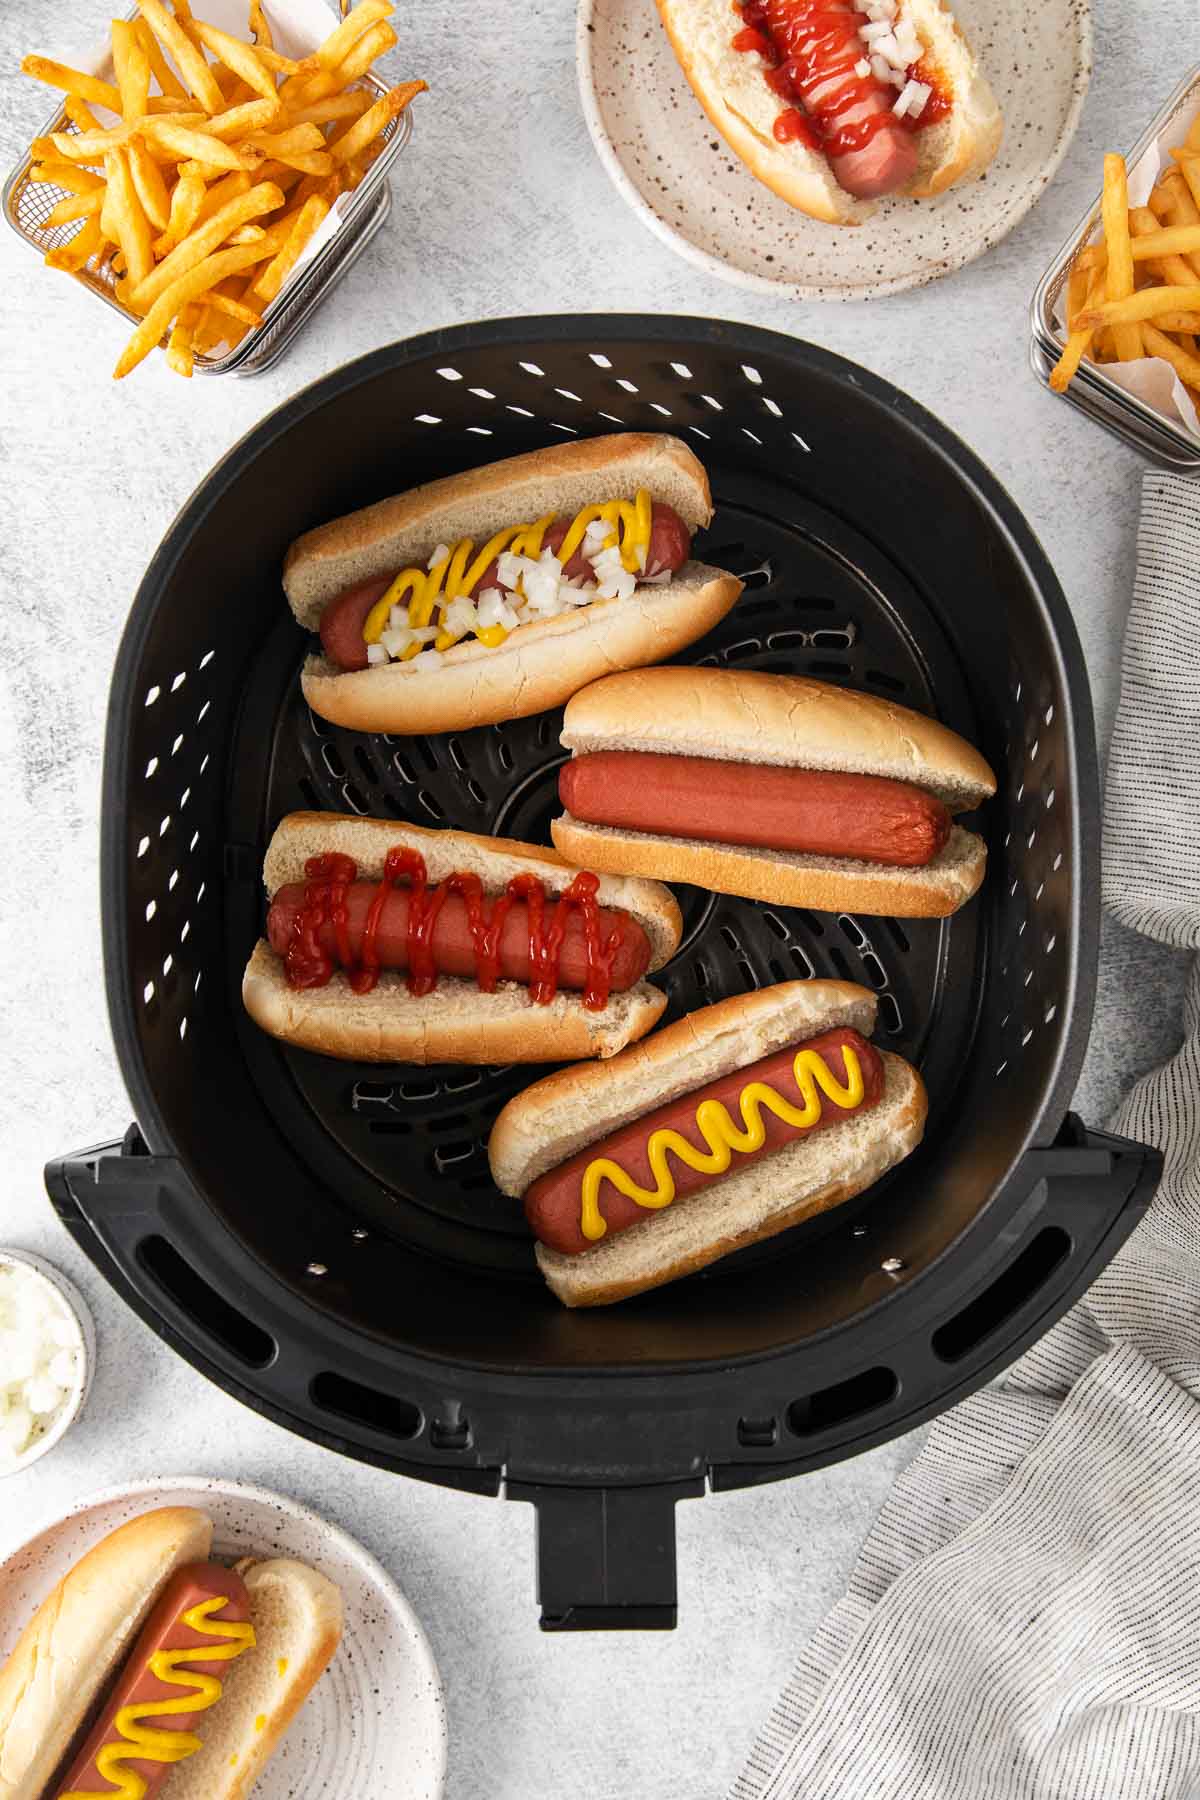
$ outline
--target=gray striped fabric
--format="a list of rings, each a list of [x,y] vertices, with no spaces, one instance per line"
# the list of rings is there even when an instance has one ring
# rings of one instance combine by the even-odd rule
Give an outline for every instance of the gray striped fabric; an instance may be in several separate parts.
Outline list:
[[[1186,1800],[1200,1798],[1200,971],[1194,961],[1184,1010],[1184,1043],[1171,1061],[1137,1084],[1118,1112],[1114,1129],[1164,1148],[1165,1176],[1147,1219],[1077,1307],[998,1381],[937,1421],[922,1452],[898,1480],[864,1546],[846,1595],[810,1641],[732,1791],[732,1800]],[[1137,580],[1127,633],[1105,808],[1104,901],[1125,924],[1177,947],[1200,948],[1200,862],[1194,832],[1200,813],[1200,485],[1157,472],[1144,477]]]

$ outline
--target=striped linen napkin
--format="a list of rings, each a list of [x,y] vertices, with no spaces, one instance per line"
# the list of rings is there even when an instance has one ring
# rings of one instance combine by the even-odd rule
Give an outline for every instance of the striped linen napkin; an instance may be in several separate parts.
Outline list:
[[[742,1800],[1200,1800],[1200,961],[1192,959],[1180,1051],[1137,1084],[1119,1109],[1113,1129],[1164,1149],[1165,1175],[1146,1219],[1076,1307],[995,1384],[943,1416],[883,1506],[842,1599],[806,1647],[730,1795]],[[1174,947],[1200,949],[1200,483],[1154,472],[1144,477],[1136,587],[1127,629],[1105,809],[1103,901],[1122,923]]]

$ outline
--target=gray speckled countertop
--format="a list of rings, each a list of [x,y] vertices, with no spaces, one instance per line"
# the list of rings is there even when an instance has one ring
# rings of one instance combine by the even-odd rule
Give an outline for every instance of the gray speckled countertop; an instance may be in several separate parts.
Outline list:
[[[84,1420],[47,1460],[0,1486],[0,1537],[7,1548],[89,1488],[159,1473],[227,1473],[281,1488],[341,1521],[390,1566],[422,1615],[448,1687],[454,1800],[588,1793],[595,1800],[723,1792],[804,1636],[839,1592],[857,1544],[912,1441],[904,1441],[813,1477],[679,1507],[680,1627],[674,1635],[542,1637],[533,1602],[533,1520],[529,1508],[463,1497],[351,1464],[265,1424],[171,1355],[106,1288],[54,1221],[41,1186],[47,1157],[120,1134],[131,1116],[111,1050],[102,992],[96,888],[98,780],[108,674],[128,603],[159,537],[203,473],[257,419],[301,386],[362,351],[434,325],[528,310],[602,308],[723,314],[810,337],[886,375],[942,417],[990,464],[1037,529],[1072,602],[1090,669],[1102,746],[1114,715],[1121,634],[1133,568],[1140,459],[1036,386],[1027,368],[1026,307],[1037,276],[1096,190],[1101,151],[1130,143],[1200,46],[1193,0],[1096,0],[1097,67],[1081,130],[1061,172],[1033,213],[982,262],[923,291],[867,305],[824,307],[751,296],[691,269],[637,223],[596,162],[577,104],[569,0],[480,0],[452,9],[400,0],[401,74],[424,74],[436,92],[420,105],[413,147],[396,169],[392,220],[285,361],[257,381],[179,383],[157,359],[120,386],[107,378],[125,327],[2,233],[0,492],[0,757],[0,837],[22,901],[0,911],[2,1039],[0,1241],[42,1252],[76,1278],[93,1304],[101,1339],[97,1382]],[[1105,931],[1099,1012],[1077,1107],[1100,1123],[1130,1080],[1173,1047],[1179,1001],[1176,961],[1111,927]],[[46,113],[44,94],[16,73],[21,51],[81,52],[101,14],[69,0],[0,9],[0,147],[9,165]],[[534,220],[550,225],[550,248],[529,261],[517,248]],[[27,954],[35,916],[54,946],[48,962]],[[489,155],[463,162],[483,117]]]

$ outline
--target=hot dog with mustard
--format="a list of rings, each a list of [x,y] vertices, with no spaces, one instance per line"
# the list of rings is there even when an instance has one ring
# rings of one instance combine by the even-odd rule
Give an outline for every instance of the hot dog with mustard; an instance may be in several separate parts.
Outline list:
[[[355,729],[405,734],[461,729],[521,717],[555,706],[602,673],[656,661],[697,640],[731,609],[742,588],[737,577],[691,558],[692,537],[713,515],[706,471],[685,443],[662,433],[618,433],[554,445],[422,485],[307,533],[287,551],[283,584],[297,621],[321,640],[301,674],[305,698],[322,717]]]
[[[542,1272],[555,1295],[569,1307],[605,1305],[669,1282],[860,1193],[918,1145],[928,1103],[920,1076],[905,1060],[870,1043],[876,1012],[875,996],[855,983],[814,980],[780,984],[697,1011],[601,1065],[558,1071],[513,1098],[498,1115],[488,1145],[493,1176],[503,1191],[522,1198]]]

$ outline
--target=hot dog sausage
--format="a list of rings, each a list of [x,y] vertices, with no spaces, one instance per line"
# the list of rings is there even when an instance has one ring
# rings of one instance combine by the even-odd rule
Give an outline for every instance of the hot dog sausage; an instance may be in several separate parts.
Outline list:
[[[871,199],[898,190],[916,173],[918,158],[911,132],[892,112],[897,91],[871,74],[859,75],[857,68],[867,54],[858,32],[864,16],[846,0],[760,0],[756,10],[783,59],[782,67],[820,133],[836,180],[849,194]]]
[[[177,1571],[160,1595],[103,1711],[72,1764],[62,1785],[54,1789],[57,1800],[88,1800],[117,1791],[123,1776],[139,1776],[151,1795],[164,1783],[174,1763],[199,1748],[206,1711],[196,1705],[202,1678],[223,1681],[231,1659],[212,1654],[222,1646],[238,1645],[237,1654],[253,1645],[253,1629],[238,1634],[221,1628],[250,1620],[249,1597],[243,1581],[235,1572],[215,1564],[190,1564]],[[183,1619],[193,1607],[215,1599],[222,1603],[204,1613],[210,1629],[196,1630]],[[159,1666],[181,1678],[170,1682],[154,1671],[152,1660],[161,1652],[193,1651],[193,1656],[172,1657]],[[146,1713],[150,1703],[178,1700],[178,1710],[168,1713]],[[191,1741],[185,1745],[168,1741],[170,1734],[185,1734]],[[163,1734],[164,1742],[154,1743],[156,1733]]]
[[[370,610],[389,588],[391,576],[358,584],[331,601],[322,615],[319,628],[323,651],[330,661],[345,672],[368,667],[367,647],[361,633]],[[651,528],[644,573],[648,577],[679,569],[690,554],[690,532],[673,507],[655,502],[652,508]],[[594,579],[594,571],[580,548],[571,556],[563,572],[568,579]],[[568,532],[571,521],[563,516],[552,521],[543,538],[543,547],[556,551]],[[494,559],[468,593],[472,598],[499,584],[498,562]]]
[[[852,1028],[836,1028],[715,1080],[703,1089],[670,1102],[603,1139],[533,1183],[523,1198],[527,1220],[540,1241],[567,1254],[583,1253],[593,1242],[582,1231],[582,1180],[589,1164],[602,1156],[619,1164],[641,1187],[653,1190],[656,1184],[647,1153],[652,1132],[662,1129],[675,1129],[702,1154],[710,1149],[697,1121],[697,1105],[712,1098],[725,1106],[736,1129],[745,1129],[738,1096],[753,1082],[763,1082],[793,1106],[802,1104],[793,1069],[799,1048],[817,1051],[839,1082],[846,1081],[844,1047],[852,1048],[859,1060],[865,1095],[857,1108],[843,1109],[822,1096],[820,1118],[807,1131],[784,1122],[765,1107],[760,1110],[766,1138],[760,1150],[733,1153],[732,1164],[739,1169],[802,1135],[832,1126],[878,1104],[885,1076],[880,1056],[873,1046]],[[654,1215],[607,1181],[602,1182],[599,1201],[608,1236]],[[668,1163],[678,1201],[720,1177],[695,1170],[668,1151]]]
[[[649,833],[788,851],[857,858],[899,867],[919,867],[929,863],[945,844],[951,828],[950,814],[939,800],[913,785],[880,777],[651,753],[603,751],[575,757],[560,769],[559,792],[563,804],[578,820]]]
[[[431,944],[435,967],[439,973],[473,979],[476,973],[475,951],[464,899],[451,893],[442,904],[435,923]],[[622,937],[615,956],[609,985],[613,991],[624,991],[636,984],[650,964],[650,944],[641,926],[630,916],[605,908],[598,909],[599,928],[605,940],[619,925]],[[381,969],[408,969],[410,894],[400,886],[388,894],[381,911],[375,941]],[[511,906],[499,940],[499,973],[502,978],[528,983],[531,973],[529,907],[521,900]],[[585,927],[581,914],[573,909],[568,913],[559,964],[558,986],[580,992],[588,986],[588,960]],[[268,914],[267,933],[272,949],[284,957],[306,898],[303,882],[283,886],[274,897]],[[374,881],[355,881],[346,890],[348,945],[355,961],[360,957],[366,916],[379,887]],[[339,959],[333,923],[325,923],[317,936],[321,947],[337,966]]]

